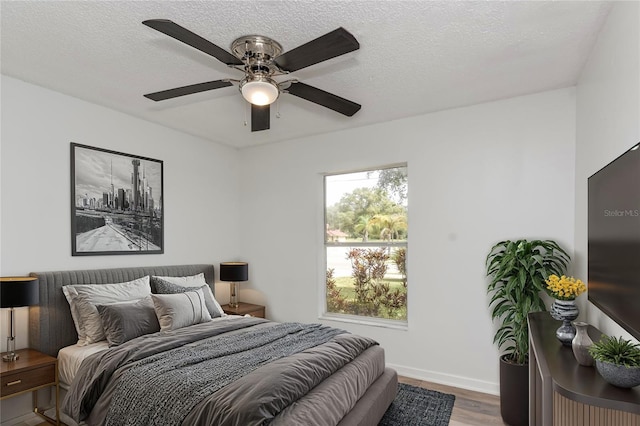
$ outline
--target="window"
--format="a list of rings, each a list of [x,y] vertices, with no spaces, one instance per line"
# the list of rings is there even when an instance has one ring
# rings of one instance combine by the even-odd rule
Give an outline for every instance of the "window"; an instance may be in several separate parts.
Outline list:
[[[340,174],[326,175],[324,179],[325,201],[325,254],[326,266],[325,287],[326,313],[332,315],[354,316],[407,322],[407,281],[406,266],[408,223],[407,217],[408,195],[408,177],[406,165]]]

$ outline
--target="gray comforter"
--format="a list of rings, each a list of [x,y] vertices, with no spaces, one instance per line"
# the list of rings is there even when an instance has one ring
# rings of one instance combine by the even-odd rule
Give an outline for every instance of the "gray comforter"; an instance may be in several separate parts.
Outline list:
[[[85,360],[63,404],[63,410],[75,420],[86,420],[88,424],[125,425],[168,425],[189,424],[244,425],[269,423],[277,414],[306,394],[311,389],[376,343],[369,339],[349,334],[341,330],[319,325],[277,324],[254,318],[242,318],[229,321],[215,321],[169,332],[143,336]],[[251,385],[233,386],[234,380],[256,370],[260,371],[259,380]]]

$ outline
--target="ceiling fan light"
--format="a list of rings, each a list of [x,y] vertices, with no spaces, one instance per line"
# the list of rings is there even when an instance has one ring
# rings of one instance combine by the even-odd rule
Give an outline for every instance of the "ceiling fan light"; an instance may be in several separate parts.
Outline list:
[[[257,80],[249,81],[242,85],[241,90],[243,97],[250,103],[254,105],[268,105],[274,102],[278,98],[279,92],[278,87],[273,83],[269,81]]]

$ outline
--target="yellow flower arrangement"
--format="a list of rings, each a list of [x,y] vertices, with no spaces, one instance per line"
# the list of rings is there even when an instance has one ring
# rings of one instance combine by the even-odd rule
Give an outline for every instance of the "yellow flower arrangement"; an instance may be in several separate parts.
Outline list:
[[[548,293],[553,297],[560,300],[574,300],[579,295],[586,291],[586,286],[581,280],[563,275],[560,277],[554,274],[549,276],[546,281]]]

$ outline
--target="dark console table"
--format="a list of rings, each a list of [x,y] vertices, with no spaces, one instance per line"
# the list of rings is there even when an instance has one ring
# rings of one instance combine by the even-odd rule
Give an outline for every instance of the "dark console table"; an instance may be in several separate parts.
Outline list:
[[[529,425],[556,426],[615,426],[619,425],[640,426],[640,387],[629,389],[618,388],[605,382],[594,367],[585,367],[578,364],[570,347],[563,346],[555,336],[555,331],[561,323],[551,318],[548,312],[536,312],[528,315],[530,341],[529,358]],[[599,340],[601,334],[596,328],[589,326],[588,334],[594,342]]]

